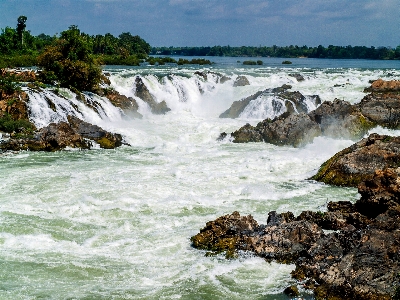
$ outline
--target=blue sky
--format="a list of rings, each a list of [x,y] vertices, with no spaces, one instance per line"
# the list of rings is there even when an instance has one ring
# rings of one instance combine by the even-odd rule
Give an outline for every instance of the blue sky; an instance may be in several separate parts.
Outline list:
[[[254,0],[47,0],[0,0],[0,28],[15,27],[18,16],[23,15],[28,17],[27,28],[34,35],[42,33],[53,35],[66,29],[71,25],[77,25],[83,31],[89,34],[104,34],[109,32],[116,35],[126,31],[143,38],[153,46],[205,46],[222,45],[241,46],[276,45],[280,46],[297,45],[316,46],[320,44],[326,46],[331,45],[396,46],[400,45],[400,0],[272,0],[266,1]]]

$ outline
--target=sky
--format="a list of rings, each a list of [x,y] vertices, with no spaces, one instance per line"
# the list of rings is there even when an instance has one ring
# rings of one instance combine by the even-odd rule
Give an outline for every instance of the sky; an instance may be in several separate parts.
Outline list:
[[[293,45],[304,46],[332,45],[343,46],[385,46],[395,47],[400,45],[400,0],[270,0],[266,1],[256,0],[0,0],[0,28],[11,27],[15,28],[19,16],[24,15],[28,18],[26,29],[35,35],[42,33],[53,35],[67,29],[71,25],[76,25],[84,32],[92,35],[110,33],[117,36],[123,32],[128,32],[141,37],[152,46],[212,46],[216,45],[245,46],[286,46]]]

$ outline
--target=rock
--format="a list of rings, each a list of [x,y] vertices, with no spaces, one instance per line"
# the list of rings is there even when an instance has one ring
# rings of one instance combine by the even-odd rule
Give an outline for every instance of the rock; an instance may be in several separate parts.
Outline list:
[[[380,93],[395,92],[400,92],[400,80],[396,80],[386,81],[379,79],[373,81],[370,87],[365,89],[364,91],[367,92],[376,92]]]
[[[311,179],[329,184],[344,186],[356,186],[361,182],[372,178],[376,170],[380,170],[388,168],[397,168],[400,161],[400,137],[393,137],[384,135],[372,134],[367,138],[365,138],[349,147],[339,152],[322,164],[317,174],[312,177]]]
[[[166,102],[164,101],[157,103],[152,96],[140,77],[138,75],[135,80],[135,96],[139,97],[141,99],[149,105],[153,114],[164,114],[171,110],[167,106]]]
[[[242,112],[243,112],[245,108],[250,102],[251,101],[256,99],[264,92],[260,91],[248,97],[238,101],[234,101],[230,108],[224,112],[218,117],[222,118],[235,118],[239,117]]]
[[[242,76],[238,76],[234,82],[233,85],[235,87],[241,86],[245,86],[250,85],[250,83],[248,79],[246,78],[248,77]]]
[[[310,119],[308,115],[304,113],[298,114],[291,114],[288,116],[284,115],[273,120],[265,120],[261,122],[256,126],[256,130],[260,133],[265,142],[277,145],[290,145],[296,147],[302,146],[311,142],[315,137],[320,135],[320,129],[318,125]]]
[[[400,176],[399,178],[400,168],[393,169],[389,168],[384,170],[376,170],[373,177],[364,181],[359,184],[358,188],[361,198],[355,205],[357,211],[371,218],[374,218],[390,209],[396,210],[400,205]]]
[[[237,246],[241,232],[252,231],[258,227],[258,224],[251,215],[241,217],[238,212],[234,212],[231,214],[220,217],[214,221],[208,222],[204,228],[200,230],[200,233],[192,237],[191,240],[193,246],[200,249],[213,251],[215,253],[220,253],[226,251],[226,257],[230,258],[235,256],[235,253]]]
[[[122,139],[121,135],[108,132],[98,126],[87,123],[75,117],[69,116],[68,119],[70,123],[64,122],[57,123],[52,123],[31,135],[26,135],[22,137],[13,137],[6,141],[2,141],[0,144],[0,149],[4,151],[10,150],[15,151],[25,150],[38,151],[56,151],[64,149],[67,147],[85,149],[90,149],[92,146],[91,140],[95,141],[99,144],[101,148],[111,149],[122,145]]]
[[[293,77],[299,82],[303,81],[305,80],[303,76],[301,74],[297,73],[293,74],[289,74],[289,76]]]
[[[271,100],[274,101],[281,106],[282,101],[285,101],[286,110],[290,113],[299,113],[303,112],[308,113],[308,107],[306,101],[308,100],[312,102],[316,106],[321,103],[321,99],[317,95],[307,96],[302,95],[300,92],[296,91],[293,92],[287,91],[293,87],[285,84],[280,87],[260,91],[250,96],[235,102],[231,105],[232,106],[218,117],[223,118],[238,118],[252,100],[256,100],[257,98],[262,97],[266,98],[269,97],[277,100]]]
[[[68,123],[64,122],[57,123],[52,123],[36,132],[33,137],[17,138],[12,138],[7,141],[5,141],[0,144],[0,148],[4,151],[8,150],[17,151],[23,150],[40,151],[57,151],[69,147],[74,148],[89,149],[91,145],[80,135],[75,132]]]
[[[398,129],[400,128],[400,93],[379,93],[375,92],[365,96],[357,106],[362,114],[368,119],[372,122],[383,127],[393,128]]]
[[[118,134],[111,133],[106,131],[100,127],[83,121],[76,117],[72,116],[68,116],[68,120],[72,129],[77,133],[83,137],[92,140],[100,144],[100,148],[111,149],[118,147],[122,145],[122,135]]]
[[[288,287],[282,292],[285,294],[291,297],[295,297],[299,296],[299,291],[296,285],[293,285]]]
[[[263,138],[259,131],[254,127],[247,123],[247,124],[242,127],[238,130],[230,134],[232,135],[234,144],[235,143],[239,143],[258,142],[262,142]]]
[[[136,118],[140,118],[144,117],[138,112],[139,107],[138,104],[134,98],[123,95],[113,89],[104,89],[97,91],[98,95],[107,97],[113,105],[122,109],[126,115],[132,116],[132,117]]]
[[[322,135],[334,138],[359,139],[366,134],[368,130],[375,126],[375,123],[371,122],[359,111],[357,107],[350,104],[349,102],[336,99],[333,102],[329,101],[325,101],[315,110],[309,113],[310,118],[314,121],[319,124]]]

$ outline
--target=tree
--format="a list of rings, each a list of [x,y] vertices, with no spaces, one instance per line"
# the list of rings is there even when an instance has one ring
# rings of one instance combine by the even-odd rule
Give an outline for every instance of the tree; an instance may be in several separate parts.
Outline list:
[[[16,29],[17,35],[19,38],[19,40],[21,43],[22,48],[24,44],[24,33],[26,26],[27,17],[25,16],[19,16],[17,20],[17,27]]]
[[[61,33],[61,37],[50,46],[46,47],[44,51],[38,58],[38,65],[43,68],[42,75],[42,79],[46,82],[52,82],[56,81],[61,87],[74,88],[80,91],[92,91],[97,88],[101,77],[101,70],[99,65],[93,57],[91,53],[91,47],[88,36],[80,32],[77,26],[72,25],[68,30]]]

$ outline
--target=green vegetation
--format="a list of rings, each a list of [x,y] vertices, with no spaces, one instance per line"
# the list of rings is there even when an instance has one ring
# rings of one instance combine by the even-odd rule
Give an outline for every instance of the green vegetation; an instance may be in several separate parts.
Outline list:
[[[283,47],[274,45],[269,47],[265,46],[253,47],[249,46],[235,47],[225,46],[203,47],[153,47],[150,54],[157,55],[203,56],[218,56],[241,57],[274,57],[293,58],[297,57],[320,58],[347,59],[386,59],[391,60],[396,59],[400,59],[400,45],[395,48],[385,47],[347,46],[336,46],[330,45],[326,48],[321,45],[317,47],[300,46],[302,47],[292,45]]]
[[[255,61],[249,60],[247,60],[243,62],[243,65],[263,65],[263,61],[259,60]]]
[[[0,100],[4,99],[3,98],[3,93],[6,95],[11,95],[16,91],[20,91],[20,87],[18,83],[17,84],[18,80],[14,74],[6,74],[2,76],[0,76]]]
[[[292,64],[292,62],[287,60],[286,60],[281,63],[283,64]]]
[[[41,78],[45,82],[69,88],[74,88],[80,91],[92,91],[99,85],[101,78],[101,70],[99,64],[94,58],[87,40],[85,34],[81,34],[80,30],[75,26],[71,26],[69,29],[61,33],[61,37],[53,44],[46,47],[42,54],[38,58],[38,66],[42,67]]]
[[[14,120],[12,116],[8,113],[4,113],[4,114],[0,119],[0,131],[3,131],[8,133],[12,133],[13,132],[25,135],[32,134],[34,129],[32,124],[27,120],[22,119],[16,120]]]

